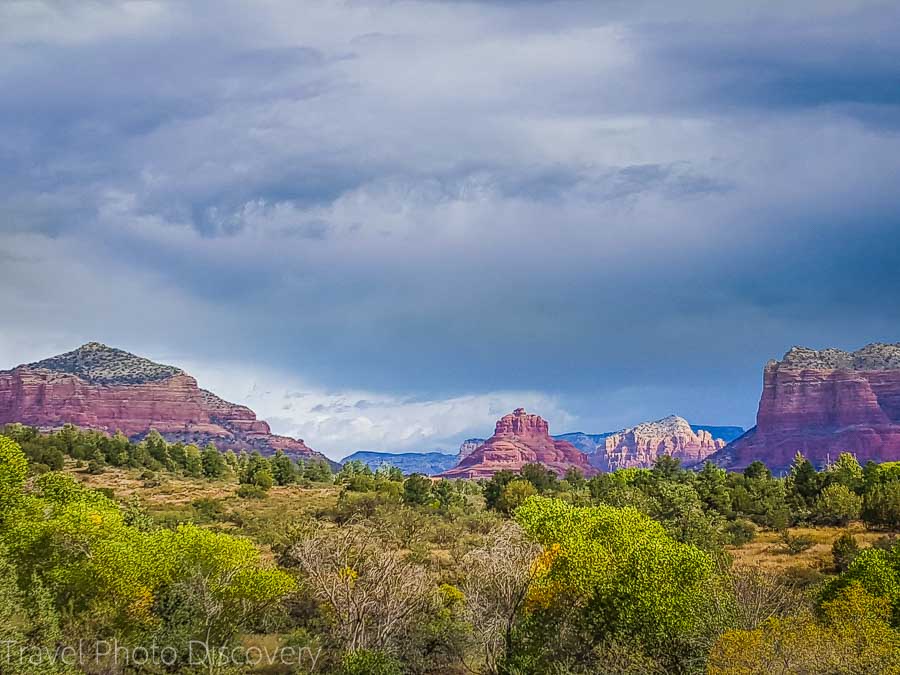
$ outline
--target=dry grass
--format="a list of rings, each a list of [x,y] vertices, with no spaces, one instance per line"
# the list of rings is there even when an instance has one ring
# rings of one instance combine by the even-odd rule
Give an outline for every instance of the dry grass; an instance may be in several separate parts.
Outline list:
[[[92,475],[70,463],[65,469],[90,487],[111,489],[118,500],[124,501],[135,495],[147,511],[157,519],[169,521],[192,521],[197,515],[191,504],[200,499],[218,500],[233,518],[214,524],[217,529],[238,529],[265,542],[272,532],[336,504],[339,492],[336,486],[318,486],[306,488],[295,486],[273,488],[264,500],[242,499],[236,496],[238,485],[233,481],[210,481],[176,477],[160,473],[159,485],[145,485],[139,470],[109,468],[100,475]],[[793,555],[782,551],[779,532],[761,530],[754,541],[741,547],[729,547],[735,565],[779,572],[802,569],[829,572],[833,565],[831,547],[836,538],[847,531],[855,536],[861,548],[870,547],[883,533],[866,529],[861,522],[845,527],[791,528],[790,534],[808,536],[816,543],[804,552]],[[430,553],[445,564],[450,554],[436,546]]]
[[[780,542],[780,533],[772,531],[761,531],[754,541],[739,548],[730,547],[729,550],[734,558],[735,565],[749,567],[758,566],[764,570],[781,571],[791,568],[805,568],[824,571],[829,570],[833,565],[831,549],[833,542],[842,534],[848,531],[855,536],[861,548],[870,547],[883,533],[867,530],[862,523],[857,522],[845,527],[819,527],[815,528],[799,527],[789,529],[792,535],[801,535],[809,537],[816,542],[812,547],[801,553],[793,555],[783,551]]]
[[[93,488],[112,490],[116,500],[123,502],[135,497],[146,511],[158,521],[168,523],[201,520],[192,504],[201,499],[218,501],[229,517],[210,525],[226,530],[239,529],[252,536],[261,535],[265,529],[273,530],[334,506],[338,500],[339,488],[332,486],[315,486],[306,488],[298,486],[273,487],[264,499],[243,499],[237,496],[238,484],[233,481],[213,481],[175,477],[160,472],[158,482],[146,484],[141,478],[142,470],[110,468],[98,475],[89,474],[85,469],[77,469],[73,463],[65,469],[83,483]]]

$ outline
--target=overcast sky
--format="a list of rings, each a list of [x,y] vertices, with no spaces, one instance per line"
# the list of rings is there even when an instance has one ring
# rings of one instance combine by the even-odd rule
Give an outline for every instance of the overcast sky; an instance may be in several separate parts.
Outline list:
[[[469,435],[490,435],[494,419],[520,404],[547,417],[553,431],[607,431],[676,412],[697,423],[753,425],[764,363],[796,344],[855,348],[874,341],[900,342],[900,3],[814,0],[773,1],[397,2],[375,0],[152,2],[4,0],[0,16],[0,369],[41,358],[94,339],[185,368],[217,393],[252,406],[276,427],[337,458],[355,450],[447,450]]]

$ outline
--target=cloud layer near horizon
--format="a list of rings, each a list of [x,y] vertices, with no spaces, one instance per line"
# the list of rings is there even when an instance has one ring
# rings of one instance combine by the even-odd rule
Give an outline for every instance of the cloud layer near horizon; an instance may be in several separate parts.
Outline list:
[[[274,425],[330,449],[431,449],[494,415],[491,401],[511,408],[518,397],[543,408],[557,430],[603,431],[675,412],[699,422],[752,424],[762,364],[796,343],[848,347],[900,338],[900,42],[900,10],[895,3],[814,1],[784,3],[406,2],[359,0],[351,2],[17,2],[0,5],[0,304],[6,318],[0,348],[4,367],[96,340],[198,366],[200,379],[223,363],[241,363],[244,382],[223,383],[233,397],[267,373],[321,394],[323,408],[285,410]],[[379,401],[365,416],[342,401]]]

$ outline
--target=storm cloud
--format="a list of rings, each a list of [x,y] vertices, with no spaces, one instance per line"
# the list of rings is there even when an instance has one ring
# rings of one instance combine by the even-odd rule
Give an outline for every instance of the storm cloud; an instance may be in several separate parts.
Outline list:
[[[853,347],[900,337],[900,6],[886,2],[434,2],[371,0],[304,2],[6,2],[0,10],[0,368],[98,340],[185,366],[238,399],[253,404],[253,385],[272,390],[256,402],[283,429],[337,456],[344,450],[450,448],[461,436],[488,434],[492,415],[521,401],[545,409],[555,431],[604,431],[675,412],[699,423],[752,425],[764,362],[795,345]]]

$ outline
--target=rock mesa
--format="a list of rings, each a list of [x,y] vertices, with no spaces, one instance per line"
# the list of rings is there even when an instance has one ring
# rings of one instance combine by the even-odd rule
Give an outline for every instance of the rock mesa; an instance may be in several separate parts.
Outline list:
[[[66,354],[0,372],[0,425],[16,422],[44,429],[70,424],[112,433],[120,431],[132,439],[139,439],[155,428],[170,442],[183,441],[202,445],[212,441],[221,449],[254,450],[269,454],[279,450],[298,458],[323,457],[298,439],[272,434],[268,423],[257,419],[252,409],[226,401],[199,387],[195,379],[180,369],[155,363],[147,359],[93,341]]]
[[[568,442],[555,440],[549,436],[549,424],[542,418],[520,408],[498,420],[494,435],[461,459],[457,466],[440,475],[449,478],[488,478],[498,471],[503,470],[518,471],[528,463],[539,463],[562,475],[571,467],[577,467],[587,476],[595,473],[586,456]]]
[[[819,468],[833,460],[842,452],[852,452],[862,464],[871,459],[878,462],[900,460],[900,344],[870,344],[856,352],[827,349],[819,351],[801,347],[793,347],[781,361],[770,361],[765,368],[756,426],[713,457],[716,462],[730,469],[742,469],[755,460],[761,460],[774,471],[783,472],[789,467],[796,453],[801,452]]]

